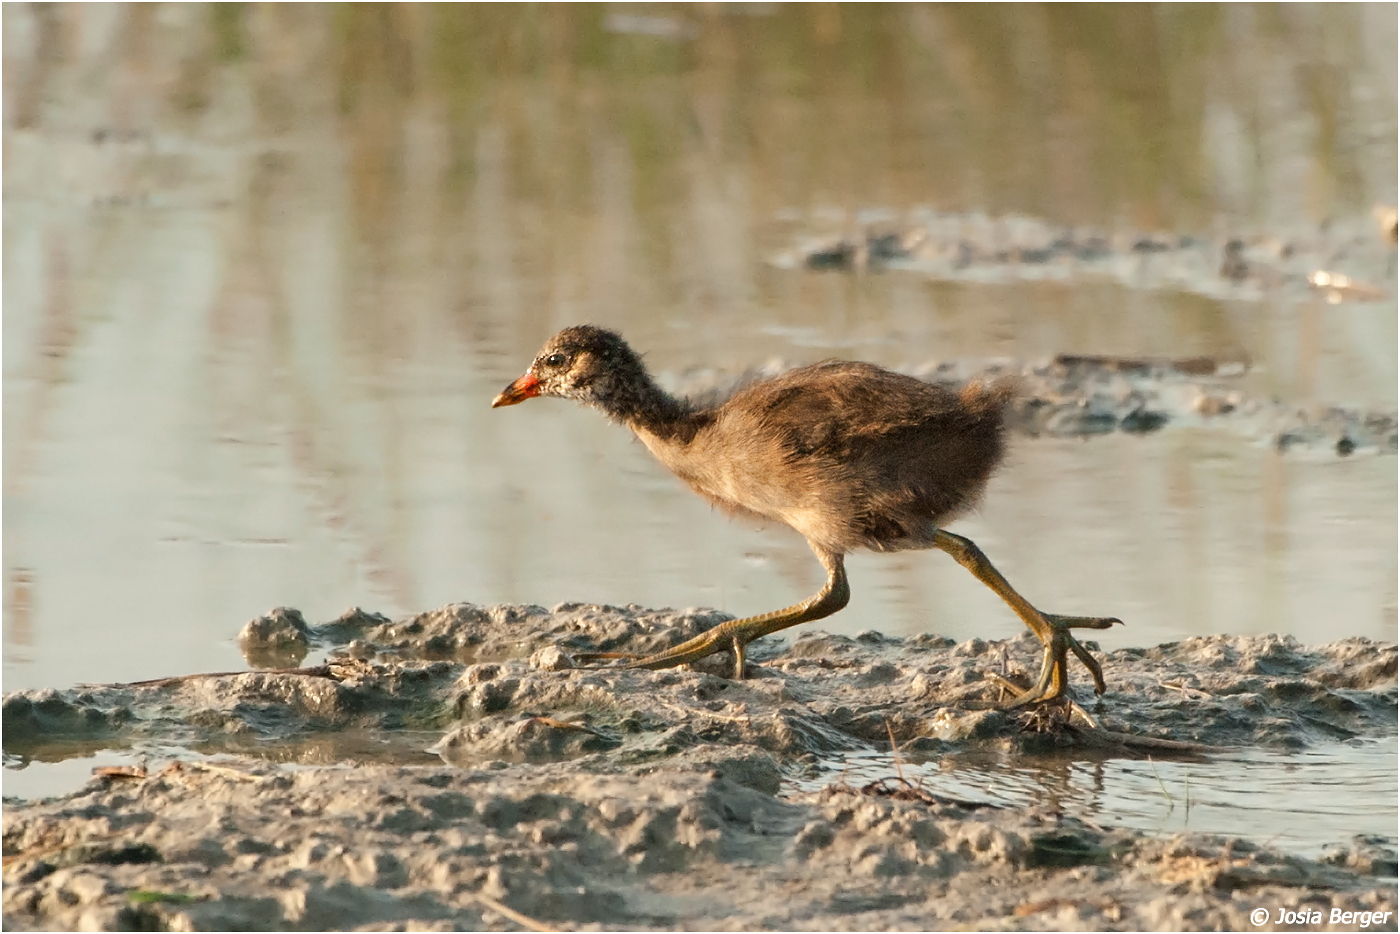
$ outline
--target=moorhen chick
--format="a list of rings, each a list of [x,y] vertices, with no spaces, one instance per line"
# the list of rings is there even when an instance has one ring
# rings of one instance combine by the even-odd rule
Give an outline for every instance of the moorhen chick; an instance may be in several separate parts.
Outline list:
[[[1003,413],[1012,393],[1008,384],[986,387],[974,381],[958,392],[860,362],[826,361],[746,384],[721,403],[705,404],[672,397],[651,380],[638,354],[616,333],[588,325],[565,328],[547,342],[527,371],[494,399],[493,408],[519,403],[536,396],[560,396],[590,405],[632,430],[656,457],[697,492],[730,511],[785,522],[804,536],[829,575],[825,586],[813,597],[785,609],[724,623],[672,649],[636,660],[626,667],[662,670],[729,649],[734,652],[736,677],[744,677],[745,645],[761,636],[833,614],[847,605],[849,594],[843,555],[859,546],[878,551],[936,548],[948,553],[1006,601],[1045,646],[1038,682],[1013,698],[1008,707],[1062,699],[1068,687],[1067,653],[1071,651],[1089,668],[1099,695],[1105,691],[1100,665],[1069,632],[1073,628],[1106,629],[1120,620],[1044,614],[1019,595],[971,540],[946,531],[942,526],[976,504],[1004,450]]]

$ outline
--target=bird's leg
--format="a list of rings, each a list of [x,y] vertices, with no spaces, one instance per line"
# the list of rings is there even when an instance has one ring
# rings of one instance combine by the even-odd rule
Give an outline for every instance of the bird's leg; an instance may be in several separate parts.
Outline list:
[[[1045,647],[1042,668],[1036,684],[1011,700],[1007,706],[1015,707],[1033,703],[1061,700],[1068,690],[1067,656],[1071,651],[1084,663],[1093,677],[1096,693],[1101,695],[1106,689],[1100,665],[1069,631],[1074,628],[1106,629],[1122,621],[1114,618],[1074,617],[1040,612],[1016,592],[975,543],[968,539],[942,530],[936,530],[933,545],[950,555],[1002,598],[1035,634]]]
[[[843,556],[812,545],[828,574],[827,583],[820,592],[807,600],[787,608],[756,616],[725,622],[688,641],[659,653],[642,658],[623,667],[656,670],[685,664],[730,649],[735,657],[736,679],[743,680],[747,644],[760,637],[803,623],[826,617],[842,609],[848,602],[850,593],[844,568]]]

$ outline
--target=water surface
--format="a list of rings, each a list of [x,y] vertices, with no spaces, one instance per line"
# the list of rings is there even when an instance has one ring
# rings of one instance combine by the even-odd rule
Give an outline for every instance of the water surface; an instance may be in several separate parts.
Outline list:
[[[733,377],[751,366],[845,356],[912,371],[946,359],[1041,359],[1060,352],[1249,359],[1241,389],[1259,399],[1396,411],[1395,253],[1381,235],[1331,258],[1332,269],[1372,283],[1386,298],[1332,305],[1304,290],[1176,290],[1133,281],[945,282],[911,272],[819,273],[770,262],[805,239],[859,235],[872,217],[893,224],[919,210],[1031,218],[1118,234],[1144,230],[1277,250],[1296,240],[1373,229],[1372,209],[1396,204],[1396,9],[1390,5],[1027,7],[872,5],[590,6],[4,5],[4,681],[7,691],[241,668],[234,636],[247,619],[282,604],[322,621],[355,604],[397,616],[456,601],[714,606],[742,615],[794,603],[820,586],[820,570],[799,538],[714,515],[618,428],[560,401],[490,411],[489,401],[557,327],[584,321],[620,328],[668,385]],[[1052,612],[1120,615],[1127,623],[1099,640],[1108,649],[1213,633],[1283,632],[1313,643],[1354,635],[1396,638],[1396,490],[1394,458],[1274,451],[1263,437],[1171,425],[1155,435],[1070,441],[1018,438],[981,511],[960,524],[1029,598]],[[853,556],[851,607],[821,625],[840,632],[1006,637],[1021,625],[999,601],[943,555]],[[1281,834],[1291,808],[1308,808],[1299,762],[1261,755],[1241,765],[1232,787],[1276,790]],[[1123,763],[1105,818],[1150,822],[1139,763]],[[1346,779],[1342,752],[1322,784],[1364,798],[1395,790],[1391,780]],[[1101,766],[1066,765],[1073,785]],[[1203,783],[1195,820],[1214,807]]]
[[[1355,742],[1290,752],[1241,749],[1191,762],[1125,758],[1091,760],[1019,755],[993,751],[961,753],[922,763],[905,755],[897,765],[888,753],[869,753],[823,763],[831,771],[820,779],[795,783],[804,790],[819,790],[833,779],[855,788],[900,774],[915,787],[942,797],[1009,807],[1034,807],[1066,814],[1103,827],[1130,827],[1161,838],[1188,831],[1253,841],[1314,858],[1361,835],[1395,847],[1397,815],[1394,786],[1398,760],[1394,737],[1378,742]]]

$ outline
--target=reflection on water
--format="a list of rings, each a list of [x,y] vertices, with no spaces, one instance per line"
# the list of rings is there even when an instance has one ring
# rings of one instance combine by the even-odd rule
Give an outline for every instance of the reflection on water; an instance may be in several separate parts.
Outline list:
[[[983,752],[946,755],[928,763],[911,762],[903,755],[899,768],[906,780],[936,795],[1012,807],[1035,806],[1059,812],[1106,827],[1127,827],[1162,836],[1190,831],[1251,840],[1313,857],[1330,847],[1349,844],[1355,835],[1375,836],[1395,847],[1397,818],[1395,791],[1397,751],[1395,741],[1334,746],[1290,753],[1243,749],[1193,762],[1114,758],[1100,761]],[[889,754],[871,753],[823,763],[832,772],[820,779],[796,783],[803,790],[818,790],[837,780],[855,788],[896,775],[895,764]]]
[[[3,789],[6,799],[33,800],[66,795],[77,791],[94,779],[94,769],[116,767],[147,770],[152,775],[173,763],[199,768],[206,765],[236,772],[245,772],[247,763],[239,754],[291,768],[306,767],[354,767],[367,764],[390,764],[404,766],[441,765],[441,759],[428,748],[442,737],[440,733],[409,730],[369,733],[352,729],[291,740],[251,740],[241,743],[236,738],[215,744],[218,748],[192,749],[143,744],[137,749],[105,749],[100,741],[70,743],[45,741],[33,749],[5,750]]]
[[[93,779],[93,770],[98,768],[135,767],[143,765],[146,757],[118,750],[96,750],[85,754],[77,751],[69,751],[70,758],[53,761],[35,761],[25,762],[6,756],[3,778],[3,791],[6,799],[33,800],[72,794]]]
[[[936,795],[968,801],[1053,810],[1106,827],[1125,827],[1163,836],[1190,831],[1251,840],[1315,858],[1329,847],[1348,844],[1354,836],[1367,835],[1396,846],[1396,744],[1391,741],[1342,744],[1288,753],[1245,749],[1194,761],[1162,761],[1126,758],[1093,759],[1019,755],[991,750],[946,754],[926,762],[902,753],[897,769],[909,782]],[[69,794],[86,784],[97,767],[126,766],[158,770],[170,759],[241,770],[240,760],[221,752],[205,756],[189,751],[152,748],[139,752],[107,750],[76,752],[70,758],[23,761],[7,755],[3,789],[7,798],[32,799]],[[354,733],[248,751],[285,767],[363,764],[434,765],[440,761],[426,749],[441,735],[407,731],[389,736],[364,736]],[[854,788],[896,775],[896,764],[888,753],[870,752],[824,762],[823,777],[793,782],[794,790],[815,791],[840,782]]]
[[[1395,8],[1386,6],[1205,7],[755,6],[123,6],[5,5],[4,405],[5,687],[133,679],[240,666],[233,635],[246,619],[283,603],[325,620],[351,604],[401,614],[453,601],[710,605],[745,614],[787,604],[817,589],[820,570],[793,535],[714,517],[622,431],[564,403],[491,412],[488,402],[558,326],[588,320],[620,328],[667,380],[840,354],[907,368],[950,357],[1031,359],[1056,352],[1249,357],[1249,391],[1290,401],[1395,409],[1394,301],[1328,305],[1287,295],[1224,299],[1103,282],[950,283],[894,272],[861,276],[777,269],[764,260],[801,230],[842,230],[867,210],[1020,213],[1073,225],[1283,238],[1362,218],[1395,199]],[[1210,632],[1290,632],[1309,642],[1350,635],[1395,638],[1395,461],[1281,456],[1226,433],[1171,428],[1151,438],[1068,443],[1020,439],[980,514],[960,524],[1031,598],[1056,612],[1115,613],[1129,622],[1101,640],[1108,648]],[[995,598],[939,555],[854,556],[852,604],[830,628],[1000,636],[1022,629]],[[1380,252],[1337,270],[1360,275],[1394,293],[1394,255]]]

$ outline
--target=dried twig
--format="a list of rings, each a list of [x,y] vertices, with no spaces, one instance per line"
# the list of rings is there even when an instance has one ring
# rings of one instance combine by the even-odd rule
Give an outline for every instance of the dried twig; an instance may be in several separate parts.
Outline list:
[[[1188,697],[1192,695],[1203,697],[1215,697],[1211,693],[1198,688],[1183,684],[1174,682],[1159,681],[1159,686],[1164,688],[1178,691]]]
[[[661,705],[688,716],[702,716],[714,719],[743,724],[749,724],[752,720],[747,714],[740,716],[725,715],[699,708],[687,708],[665,701],[657,700]]]
[[[474,893],[470,897],[488,909],[502,915],[520,925],[534,931],[543,932],[556,932],[561,929],[550,927],[501,903],[497,900],[480,893]]]
[[[1129,734],[1106,729],[1092,731],[1083,731],[1078,735],[1091,740],[1101,740],[1106,745],[1117,746],[1177,755],[1200,755],[1224,753],[1232,751],[1233,747],[1214,746],[1204,744]]]
[[[149,777],[145,765],[120,765],[116,766],[102,766],[91,769],[94,777],[110,780],[143,780]]]
[[[1173,797],[1168,790],[1156,768],[1150,755],[1147,760],[1160,789],[1166,800],[1169,806],[1169,813],[1175,809],[1175,802]]]
[[[115,687],[119,688],[144,687],[159,687],[203,679],[231,677],[252,674],[274,674],[326,678],[334,680],[341,680],[329,664],[303,668],[281,668],[199,673],[109,685],[82,684],[81,687]]]
[[[898,751],[898,745],[895,739],[891,725],[887,719],[884,720],[891,744],[893,762],[896,772],[899,781],[907,785],[908,783],[904,777]]]

